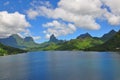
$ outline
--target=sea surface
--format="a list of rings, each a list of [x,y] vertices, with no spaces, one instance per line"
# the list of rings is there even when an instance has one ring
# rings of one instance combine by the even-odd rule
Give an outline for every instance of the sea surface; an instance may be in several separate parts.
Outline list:
[[[120,80],[120,53],[118,52],[91,52],[73,51],[43,51],[39,52],[30,52],[22,54],[6,56],[1,56],[0,59],[0,80]]]

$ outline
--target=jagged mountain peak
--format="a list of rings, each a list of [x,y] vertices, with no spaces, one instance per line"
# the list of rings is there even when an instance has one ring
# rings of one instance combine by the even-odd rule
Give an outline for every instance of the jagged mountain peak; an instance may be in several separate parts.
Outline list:
[[[115,30],[112,30],[102,36],[101,38],[103,41],[107,41],[108,40],[112,37],[117,33]]]
[[[113,29],[108,33],[112,33],[115,32],[115,33],[117,32]]]
[[[34,42],[33,38],[29,36],[27,37],[26,38],[25,36],[24,41],[28,42],[33,41]]]
[[[17,39],[23,40],[23,38],[17,34],[14,34],[9,37],[11,37]]]
[[[48,41],[53,42],[57,42],[58,40],[53,33],[50,37],[50,40]]]
[[[88,33],[84,33],[86,34],[81,34],[81,35],[77,37],[77,39],[82,38],[93,37]]]
[[[37,45],[34,41],[32,37],[27,37],[23,38],[21,37],[17,34],[14,34],[12,35],[7,38],[0,39],[0,42],[5,45],[17,48],[21,48],[32,47],[37,46]]]

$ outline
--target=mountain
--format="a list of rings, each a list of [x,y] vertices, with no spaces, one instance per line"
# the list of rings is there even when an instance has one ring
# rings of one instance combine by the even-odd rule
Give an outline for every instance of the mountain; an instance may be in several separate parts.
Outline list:
[[[71,50],[69,51],[74,50],[83,50],[87,48],[91,47],[102,44],[103,42],[100,40],[88,37],[87,38],[83,38],[79,39],[81,38],[77,39],[73,39],[69,41],[67,41],[60,45],[56,50]]]
[[[14,54],[23,53],[27,51],[23,50],[11,47],[7,46],[4,45],[0,43],[0,56],[9,55]]]
[[[38,46],[38,44],[34,42],[34,41],[32,37],[28,37],[22,38],[18,35],[16,34],[12,35],[10,37],[6,38],[4,38],[0,39],[0,42],[5,45],[17,48],[21,48],[21,49],[25,48]]]
[[[46,50],[44,51],[50,50],[54,50],[52,51],[57,50],[71,50],[69,51],[74,50],[83,50],[87,48],[102,44],[104,42],[98,38],[94,38],[88,33],[84,33],[86,34],[83,34],[79,36],[75,39],[72,39],[68,41],[59,40],[53,35],[50,36],[50,40],[47,42],[45,42],[39,45],[41,46],[38,47],[30,48],[30,50],[44,50],[42,51]]]
[[[50,42],[55,42],[55,43],[59,41],[54,35],[53,33],[50,37],[49,43]]]
[[[50,40],[47,42],[52,43],[57,43],[55,44],[59,43],[63,43],[65,41],[61,40],[58,40],[53,33],[50,37]]]
[[[46,42],[39,44],[39,47],[30,48],[27,50],[31,50],[29,51],[34,50],[32,51],[41,50],[45,51],[48,50],[54,50],[59,47],[59,45],[63,44],[65,41],[64,40],[60,40],[56,38],[54,34],[53,33],[50,37],[50,38],[48,42]]]
[[[11,36],[10,36],[7,38],[1,38],[0,41],[2,44],[13,47],[20,48],[24,48],[24,46],[19,46],[19,44],[23,41],[22,38],[15,34]]]
[[[25,37],[24,40],[24,42],[34,42],[33,38],[31,37]]]
[[[100,46],[98,45],[104,45],[103,48],[107,45],[109,44],[107,42],[112,39],[114,38],[112,37],[119,33],[115,32],[117,31],[112,30],[108,33],[103,35],[101,38],[97,37],[93,37],[88,33],[82,34],[75,39],[72,39],[68,41],[60,40],[56,38],[54,34],[51,35],[49,41],[39,44],[35,43],[32,37],[28,37],[22,38],[18,35],[15,35],[17,34],[11,36],[7,38],[1,39],[0,40],[1,43],[6,45],[18,48],[26,49],[30,51],[35,50],[35,51],[38,50],[92,50],[93,48],[96,49],[96,51],[99,47],[102,50]],[[116,46],[115,49],[116,47],[118,49],[119,47]],[[109,46],[115,45],[113,44]],[[111,41],[110,41],[111,43],[113,42]],[[94,47],[95,45],[95,48]]]
[[[117,32],[115,30],[111,30],[111,31],[105,34],[101,37],[101,40],[105,41],[105,42],[114,36]]]
[[[94,46],[99,45],[103,43],[102,40],[98,39],[91,38],[93,37],[89,34],[87,33],[86,33],[84,34],[83,34],[78,37],[76,38],[78,39],[72,39],[68,41],[65,41],[59,40],[53,35],[51,35],[50,40],[48,42],[44,43],[41,44],[41,47],[37,48],[39,50],[47,50],[45,51],[50,50],[85,50],[83,49],[88,48]]]
[[[81,35],[76,38],[78,39],[80,39],[83,38],[81,39],[86,38],[91,38],[92,36],[88,33],[84,33],[86,34],[81,34]]]
[[[92,47],[85,50],[96,51],[120,51],[120,31],[118,32],[111,38],[103,44],[98,46]]]
[[[36,43],[35,43],[32,37],[25,37],[23,40],[23,44],[20,45],[22,46],[23,45],[27,48],[38,47],[40,45]]]

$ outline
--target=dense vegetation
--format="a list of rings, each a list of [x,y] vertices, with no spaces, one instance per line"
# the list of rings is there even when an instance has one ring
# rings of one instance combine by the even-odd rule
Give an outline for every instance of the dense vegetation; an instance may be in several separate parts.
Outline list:
[[[83,50],[87,48],[102,44],[103,42],[99,39],[85,38],[83,39],[73,39],[69,41],[63,41],[62,43],[48,42],[41,44],[41,46],[39,47],[33,48],[28,49],[30,50],[40,50],[44,51],[51,50],[71,50],[69,51],[74,50]]]
[[[30,52],[32,50],[36,50],[34,51],[39,50],[45,51],[50,50],[65,50],[63,51],[67,50],[71,51],[72,50],[86,50],[90,51],[88,50],[92,51],[90,50],[97,51],[116,51],[117,48],[117,52],[118,51],[120,47],[119,45],[119,41],[120,39],[117,35],[116,37],[116,32],[117,34],[118,35],[120,34],[113,30],[109,31],[111,32],[105,34],[101,37],[100,38],[98,37],[93,37],[88,33],[82,34],[75,39],[70,39],[72,40],[66,41],[59,40],[53,35],[51,35],[50,40],[47,42],[40,44],[39,47],[29,48]]]
[[[0,43],[0,56],[9,55],[14,54],[23,53],[27,51],[23,50],[11,47],[7,46],[4,45]]]
[[[116,35],[115,35],[110,39],[104,43],[104,44],[93,47],[86,49],[88,52],[88,50],[92,51],[90,50],[95,51],[120,51],[120,30],[119,33],[118,31]]]
[[[23,38],[16,34],[12,35],[10,37],[6,38],[4,38],[0,39],[0,43],[4,44],[5,45],[13,47],[22,49],[34,47],[38,46],[38,44],[34,42],[33,38],[31,37],[27,37]]]
[[[120,31],[118,32],[117,32],[113,30],[109,31],[111,32],[105,34],[101,37],[93,37],[88,33],[83,34],[79,35],[76,39],[72,39],[68,41],[60,40],[59,40],[53,35],[51,35],[50,40],[47,42],[45,42],[41,44],[36,44],[33,39],[32,37],[28,37],[24,38],[24,39],[17,35],[13,35],[8,38],[4,39],[0,39],[0,41],[4,43],[4,45],[1,44],[0,47],[0,53],[1,53],[0,55],[4,55],[13,54],[24,52],[23,50],[17,49],[16,48],[24,48],[29,51],[45,51],[54,50],[52,51],[65,50],[63,51],[68,50],[70,51],[75,50],[79,50],[96,51],[120,51]],[[4,47],[5,44],[11,45],[15,47],[17,47],[15,48],[14,48],[6,46]]]
[[[64,43],[59,47],[58,46],[57,50],[83,50],[87,48],[95,46],[103,43],[101,40],[98,40],[90,38],[85,38],[83,39],[73,39]]]

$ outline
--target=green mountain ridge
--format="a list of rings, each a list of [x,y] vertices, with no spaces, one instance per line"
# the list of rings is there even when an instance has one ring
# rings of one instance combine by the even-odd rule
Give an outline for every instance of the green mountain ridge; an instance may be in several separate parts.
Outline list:
[[[81,35],[76,38],[78,39],[82,39],[87,37],[92,38],[92,36],[88,33],[84,33],[86,34],[81,34]]]
[[[89,48],[94,48],[94,45],[96,50],[98,49],[96,49],[97,47],[95,46],[104,45],[102,44],[106,45],[108,44],[104,44],[108,41],[112,39],[110,38],[112,38],[117,34],[119,34],[116,31],[112,30],[111,31],[105,34],[101,37],[93,37],[88,33],[82,34],[77,37],[75,38],[77,39],[72,39],[68,41],[60,40],[56,38],[54,34],[53,33],[50,37],[50,40],[46,42],[39,44],[35,43],[32,37],[21,38],[21,37],[17,35],[13,35],[8,38],[4,39],[1,39],[0,40],[1,43],[1,40],[3,40],[4,45],[6,45],[7,42],[7,44],[9,43],[8,47],[10,44],[13,47],[24,49],[31,51],[48,51],[53,50],[53,51],[57,50],[55,51],[61,50],[65,51],[66,50],[72,51],[73,50],[92,50]]]
[[[10,47],[11,46],[6,46],[0,43],[0,56],[9,55],[21,53],[27,52],[27,51],[16,48]]]
[[[112,30],[108,33],[104,34],[101,38],[101,40],[105,41],[106,42],[107,41],[114,36],[117,32],[114,30]]]
[[[64,43],[59,47],[58,46],[57,50],[84,50],[86,48],[98,45],[104,43],[100,40],[98,40],[91,38],[87,37],[89,38],[79,39],[73,39]]]
[[[101,45],[96,46],[86,49],[88,51],[120,51],[120,29],[115,35],[103,44]]]
[[[88,33],[83,34],[79,35],[76,39],[72,39],[68,41],[65,41],[59,40],[53,35],[51,35],[50,40],[47,42],[40,44],[40,46],[38,47],[28,49],[30,50],[38,50],[45,51],[54,50],[52,51],[57,50],[55,51],[60,50],[64,51],[68,50],[66,51],[79,50],[85,50],[91,47],[97,46],[103,44],[104,43],[113,37],[117,32],[113,30],[111,30],[111,31],[105,34],[101,37],[93,37]]]
[[[4,38],[0,39],[0,42],[5,45],[17,48],[24,49],[32,47],[34,47],[38,46],[38,44],[34,42],[33,38],[32,37],[28,37],[22,38],[18,35],[16,34],[12,35],[10,37],[6,38]]]
[[[56,48],[57,48],[66,41],[62,40],[58,40],[53,33],[50,37],[50,40],[47,42],[46,42],[39,44],[39,46],[26,49],[30,51],[33,50],[34,51],[39,50],[43,51],[52,50],[56,50]]]
[[[75,39],[71,39],[70,41],[64,41],[56,39],[57,38],[53,35],[51,35],[50,40],[47,42],[40,44],[40,46],[35,48],[31,48],[28,50],[40,50],[45,51],[54,50],[52,51],[57,50],[55,51],[60,50],[65,50],[63,51],[68,50],[84,50],[86,48],[91,47],[102,44],[104,42],[98,38],[94,38],[89,34],[88,33],[86,34],[87,33],[83,34]]]

